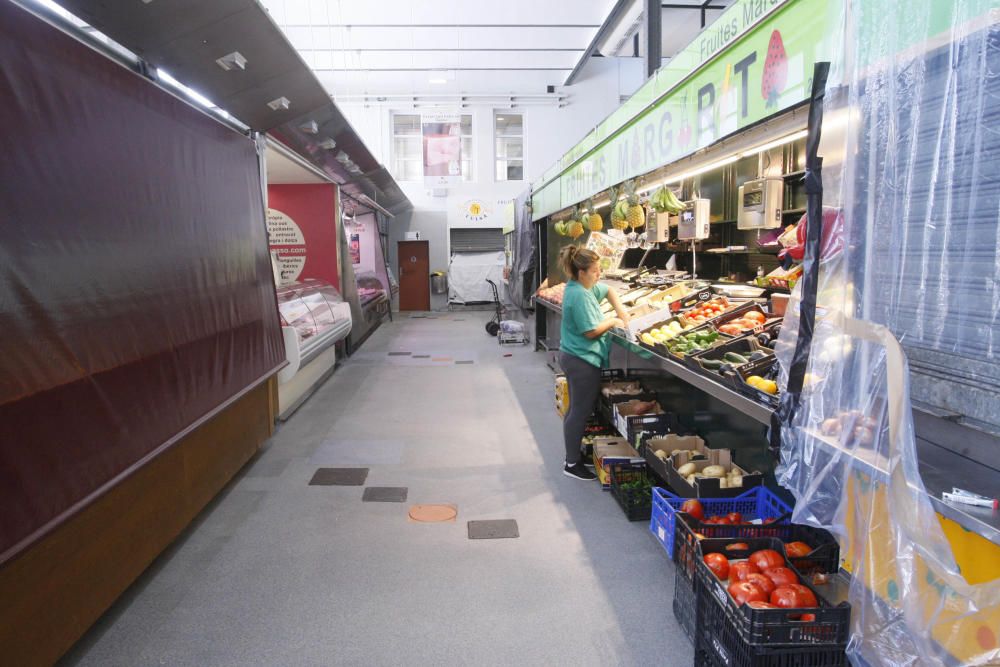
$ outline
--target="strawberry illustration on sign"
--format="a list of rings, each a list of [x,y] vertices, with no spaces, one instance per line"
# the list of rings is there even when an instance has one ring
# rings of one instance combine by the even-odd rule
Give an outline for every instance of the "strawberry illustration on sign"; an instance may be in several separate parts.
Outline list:
[[[678,134],[679,143],[682,149],[686,149],[690,142],[692,137],[692,128],[687,117],[687,96],[686,92],[680,104],[682,117],[683,118],[681,127]]]
[[[766,108],[777,106],[779,95],[783,92],[787,82],[787,72],[788,62],[780,31],[774,30],[771,35],[762,77],[761,94],[767,101]]]

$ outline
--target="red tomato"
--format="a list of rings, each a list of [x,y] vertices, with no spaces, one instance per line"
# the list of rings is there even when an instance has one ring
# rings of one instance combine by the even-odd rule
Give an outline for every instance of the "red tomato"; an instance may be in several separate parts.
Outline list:
[[[797,558],[806,556],[812,552],[812,547],[803,542],[797,541],[788,543],[785,546],[787,556],[791,558]]]
[[[698,499],[689,499],[684,502],[681,507],[681,511],[687,513],[696,519],[700,521],[704,519],[704,510],[702,505]]]
[[[772,517],[764,519],[763,524],[770,524],[775,522],[778,520],[777,517]]]
[[[747,543],[737,542],[738,543],[733,543],[726,546],[725,551],[748,550],[749,547]]]
[[[743,521],[741,514],[737,512],[730,512],[726,518],[728,522],[733,525],[741,524]]]
[[[782,608],[791,608],[814,607],[818,606],[817,600],[811,590],[806,587],[799,584],[790,584],[792,585],[778,587],[770,594],[770,602],[775,605]]]
[[[731,564],[729,577],[731,581],[737,582],[746,580],[749,574],[753,573],[760,574],[759,569],[752,563],[748,561],[740,561]]]
[[[754,585],[746,582],[734,582],[728,587],[728,591],[738,605],[751,601],[764,602],[767,600],[767,596],[761,589]]]
[[[769,596],[775,589],[777,587],[772,579],[768,577],[766,573],[749,573],[744,580],[759,587]]]
[[[789,620],[804,622],[815,622],[816,618],[814,614],[803,614],[799,615],[788,615]]]
[[[768,603],[770,602],[755,601],[751,601],[746,604],[755,609],[778,609],[775,605]]]
[[[774,550],[770,549],[766,549],[755,552],[750,556],[750,560],[757,566],[760,571],[764,572],[774,567],[781,567],[785,566],[785,559],[781,554]]]
[[[799,579],[795,572],[789,568],[785,567],[776,567],[768,570],[764,573],[770,580],[774,582],[775,587],[779,587],[799,583]]]
[[[704,556],[703,560],[712,572],[721,580],[727,580],[729,576],[729,572],[730,568],[728,559],[724,555],[717,553],[711,553]]]

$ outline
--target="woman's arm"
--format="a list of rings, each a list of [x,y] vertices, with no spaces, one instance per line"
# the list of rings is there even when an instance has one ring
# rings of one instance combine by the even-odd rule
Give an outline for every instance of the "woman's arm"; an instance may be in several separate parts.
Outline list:
[[[584,332],[584,336],[589,339],[595,339],[602,335],[614,327],[625,328],[625,323],[620,318],[614,317],[609,317],[602,321],[598,326],[591,330]]]
[[[607,295],[607,299],[612,305],[618,317],[623,323],[623,328],[627,327],[630,320],[626,312],[624,307],[619,298],[616,291],[609,286]]]

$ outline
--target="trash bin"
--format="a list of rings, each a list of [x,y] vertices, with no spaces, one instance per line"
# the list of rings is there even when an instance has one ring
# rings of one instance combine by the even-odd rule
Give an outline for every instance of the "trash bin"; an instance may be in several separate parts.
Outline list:
[[[433,272],[431,275],[431,289],[433,294],[445,294],[448,292],[447,277],[444,272]]]

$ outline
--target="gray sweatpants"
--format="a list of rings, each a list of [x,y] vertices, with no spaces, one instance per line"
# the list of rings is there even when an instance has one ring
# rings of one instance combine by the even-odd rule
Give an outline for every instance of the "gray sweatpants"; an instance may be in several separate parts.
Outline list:
[[[581,446],[587,420],[593,412],[600,389],[601,370],[579,357],[560,351],[559,363],[566,376],[569,389],[569,409],[564,418],[563,429],[567,463],[573,465],[581,461]]]

